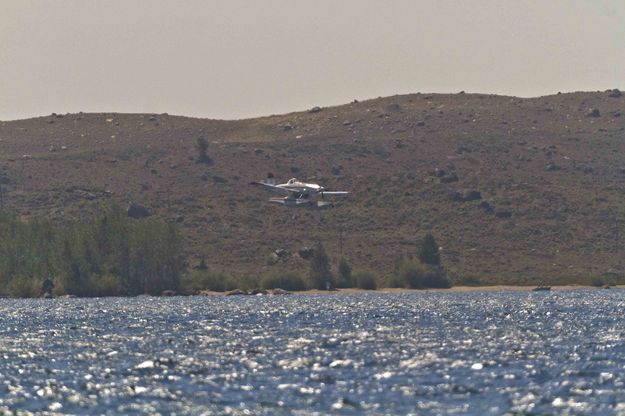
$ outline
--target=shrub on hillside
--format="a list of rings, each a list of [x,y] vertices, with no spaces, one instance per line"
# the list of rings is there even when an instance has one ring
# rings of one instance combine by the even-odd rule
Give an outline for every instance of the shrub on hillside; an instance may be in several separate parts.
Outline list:
[[[395,281],[403,283],[403,287],[415,289],[430,288],[447,288],[451,287],[451,282],[442,268],[416,262],[409,259],[403,259],[397,268]]]
[[[207,152],[209,144],[207,139],[201,137],[197,139],[196,144],[196,149],[198,153],[197,160],[198,163],[202,163],[209,164],[213,161],[211,159],[208,155]]]
[[[432,235],[433,234],[428,233],[424,238],[421,244],[418,255],[419,260],[423,264],[435,266],[440,266],[441,262],[438,244]]]
[[[182,280],[182,293],[195,294],[203,290],[222,292],[233,290],[238,288],[238,282],[221,273],[215,272],[208,269],[198,269],[184,276]]]
[[[103,276],[93,276],[90,285],[90,296],[98,297],[113,296],[120,296],[120,285],[119,278],[109,273]]]
[[[606,285],[606,281],[601,277],[600,276],[596,276],[591,279],[591,285],[595,287],[601,287]]]
[[[330,267],[329,259],[322,245],[318,244],[311,260],[309,276],[311,287],[321,290],[325,290],[328,286],[332,288],[335,286],[334,277],[331,272]]]
[[[291,272],[287,272],[283,273],[277,273],[265,276],[261,281],[261,289],[274,289],[279,288],[290,291],[300,291],[307,290],[308,287],[303,277],[298,274]]]
[[[376,290],[378,287],[378,280],[375,275],[371,272],[367,271],[357,271],[353,276],[353,280],[358,288],[366,290]]]
[[[454,284],[456,285],[469,286],[479,286],[485,284],[478,277],[474,276],[462,276],[460,277],[454,276]]]
[[[36,297],[40,296],[42,281],[30,277],[20,276],[16,276],[10,280],[6,288],[6,294],[14,297],[25,298],[29,298]]]
[[[350,265],[343,258],[339,264],[338,277],[336,286],[339,288],[349,288],[355,286],[352,277],[352,271]]]

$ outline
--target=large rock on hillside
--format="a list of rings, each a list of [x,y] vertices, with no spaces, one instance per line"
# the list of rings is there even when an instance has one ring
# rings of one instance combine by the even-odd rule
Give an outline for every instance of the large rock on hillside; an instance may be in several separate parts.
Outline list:
[[[480,191],[476,190],[468,189],[464,189],[466,190],[455,192],[452,196],[452,200],[458,202],[465,202],[478,200],[482,199]]]

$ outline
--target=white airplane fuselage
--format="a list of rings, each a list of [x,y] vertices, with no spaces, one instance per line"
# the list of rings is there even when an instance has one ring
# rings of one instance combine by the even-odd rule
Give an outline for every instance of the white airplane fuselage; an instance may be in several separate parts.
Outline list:
[[[278,185],[268,181],[260,182],[251,182],[252,185],[262,186],[266,189],[273,192],[279,192],[288,195],[281,197],[272,197],[269,202],[280,204],[290,207],[311,207],[318,208],[333,207],[332,203],[327,201],[323,201],[325,195],[342,195],[350,193],[345,191],[325,191],[324,187],[314,183],[310,183],[302,182],[293,178],[284,183]]]

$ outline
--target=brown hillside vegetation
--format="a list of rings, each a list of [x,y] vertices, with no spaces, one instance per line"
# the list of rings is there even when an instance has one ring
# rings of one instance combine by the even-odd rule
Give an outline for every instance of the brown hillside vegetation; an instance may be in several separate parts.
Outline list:
[[[308,262],[297,255],[300,248],[322,242],[337,268],[341,233],[343,255],[355,269],[370,269],[389,276],[396,258],[403,253],[415,253],[422,236],[431,231],[441,246],[442,261],[456,281],[476,278],[483,282],[519,283],[580,281],[590,276],[625,270],[624,254],[625,122],[625,98],[615,91],[561,94],[531,99],[477,94],[415,94],[382,98],[315,110],[232,122],[174,116],[137,114],[67,114],[0,122],[0,170],[3,206],[25,217],[44,217],[63,222],[87,217],[113,201],[123,205],[133,202],[146,206],[155,216],[177,222],[187,241],[191,267],[204,258],[210,267],[237,275],[258,275],[276,268],[306,269]],[[354,192],[330,210],[291,209],[267,203],[268,194],[247,184],[265,177],[270,171],[279,179],[294,177],[320,182],[328,188]],[[206,138],[211,163],[198,163],[197,141]],[[287,255],[268,261],[275,249],[286,249]]]

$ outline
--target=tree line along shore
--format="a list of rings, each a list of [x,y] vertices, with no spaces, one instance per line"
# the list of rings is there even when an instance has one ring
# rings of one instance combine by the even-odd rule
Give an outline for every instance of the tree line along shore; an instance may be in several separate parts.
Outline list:
[[[431,233],[425,236],[416,252],[398,257],[391,277],[382,278],[370,270],[360,270],[343,258],[334,266],[320,243],[315,247],[307,270],[270,272],[260,276],[237,275],[236,271],[228,272],[212,270],[209,262],[203,261],[191,268],[185,255],[184,240],[174,224],[155,219],[132,220],[120,206],[115,206],[88,220],[61,225],[42,220],[23,221],[15,213],[0,212],[0,297],[30,297],[71,295],[81,297],[124,296],[175,294],[192,295],[206,291],[217,292],[241,291],[246,292],[280,289],[289,291],[320,290],[332,290],[338,288],[357,288],[371,290],[382,288],[448,288],[453,285],[442,264],[437,243]]]

